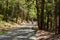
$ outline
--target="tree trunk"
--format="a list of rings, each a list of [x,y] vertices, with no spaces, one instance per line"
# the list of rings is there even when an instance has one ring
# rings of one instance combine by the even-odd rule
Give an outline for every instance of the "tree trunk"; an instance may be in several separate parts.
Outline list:
[[[8,0],[6,0],[6,7],[3,20],[5,20],[7,23],[8,19]]]
[[[57,0],[57,4],[58,2],[57,7],[58,11],[57,9],[58,14],[57,12],[58,19],[57,19],[58,31],[59,35],[60,33],[60,0]]]
[[[17,5],[17,10],[18,8],[16,18],[16,24],[18,22],[19,12],[20,12],[19,9],[20,11],[19,4],[19,0],[18,0]]]
[[[37,17],[38,25],[39,29],[43,29],[41,28],[44,27],[44,6],[45,0],[36,0],[36,4],[37,12]],[[39,7],[40,4],[41,2],[41,14],[40,11],[40,5]]]
[[[39,29],[42,29],[40,25],[41,25],[40,22],[40,18],[41,20],[40,15],[40,9],[39,11],[40,7],[39,5],[41,1],[42,0],[37,1],[39,0],[36,0],[36,4],[37,12],[37,20]]]
[[[57,4],[56,6],[57,0],[54,0],[55,5],[54,10],[54,19],[55,25],[54,23],[55,29],[55,33],[57,33]]]

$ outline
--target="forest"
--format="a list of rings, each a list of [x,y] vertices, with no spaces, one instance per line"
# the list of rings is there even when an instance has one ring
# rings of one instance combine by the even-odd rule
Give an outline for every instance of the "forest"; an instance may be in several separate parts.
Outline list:
[[[42,30],[50,32],[54,32],[56,34],[60,34],[60,0],[0,0],[0,34],[2,34],[7,31],[11,29],[11,26],[21,25],[25,25],[24,24],[32,22],[32,25],[35,21],[37,23],[34,25],[38,27],[34,28],[36,27],[32,27],[36,30]],[[14,28],[13,26],[12,29]]]

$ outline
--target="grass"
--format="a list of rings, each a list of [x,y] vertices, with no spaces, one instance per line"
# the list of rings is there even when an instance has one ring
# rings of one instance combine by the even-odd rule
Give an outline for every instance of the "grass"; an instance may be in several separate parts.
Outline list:
[[[14,24],[14,22],[8,21],[10,22],[6,22],[1,19],[3,19],[3,15],[0,14],[0,28],[3,27],[1,28],[5,27],[6,24]],[[0,35],[3,34],[9,30],[0,30]]]
[[[0,35],[1,35],[8,31],[9,30],[0,30]]]
[[[6,33],[4,32],[8,32],[4,29],[10,30],[10,28],[13,24],[13,27],[16,23],[12,21],[7,20],[9,21],[7,22],[3,20],[1,19],[3,19],[3,15],[0,14],[0,28],[2,28],[0,31],[0,35]],[[22,22],[21,21],[21,20],[20,18],[18,23]],[[3,29],[3,30],[2,31],[2,29]]]

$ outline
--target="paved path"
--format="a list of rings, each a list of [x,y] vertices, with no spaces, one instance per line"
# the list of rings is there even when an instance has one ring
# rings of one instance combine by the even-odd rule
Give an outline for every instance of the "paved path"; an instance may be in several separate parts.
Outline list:
[[[9,31],[6,33],[2,35],[0,35],[0,40],[31,40],[33,39],[29,39],[33,36],[34,36],[35,32],[36,31],[32,30],[33,25],[31,23],[21,26],[21,28],[17,28]]]

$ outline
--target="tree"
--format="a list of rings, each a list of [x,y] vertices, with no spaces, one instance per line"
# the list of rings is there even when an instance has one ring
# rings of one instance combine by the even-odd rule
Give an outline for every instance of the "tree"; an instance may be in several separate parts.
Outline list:
[[[57,0],[57,22],[58,32],[60,35],[60,0]]]
[[[43,29],[41,28],[44,27],[44,6],[45,0],[36,0],[36,2],[37,14],[38,25],[39,29]],[[40,6],[40,4],[41,4],[41,5]],[[40,9],[40,7],[41,7],[41,8]]]
[[[6,0],[5,3],[6,3],[6,7],[4,17],[3,19],[7,22],[8,20],[8,0]]]
[[[19,6],[20,8],[19,4],[19,0],[18,1],[16,4],[18,11],[17,9],[16,18],[16,22],[17,24],[18,20],[20,10]]]

